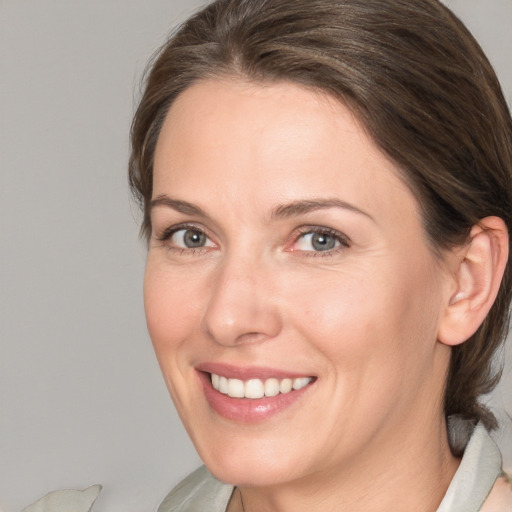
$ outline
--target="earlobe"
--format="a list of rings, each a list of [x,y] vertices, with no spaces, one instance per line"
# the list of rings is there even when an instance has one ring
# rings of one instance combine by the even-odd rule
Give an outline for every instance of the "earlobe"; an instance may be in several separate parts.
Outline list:
[[[507,263],[509,242],[507,228],[503,220],[497,217],[486,217],[471,229],[469,243],[456,253],[456,262],[454,271],[455,283],[455,289],[451,293],[439,325],[438,339],[441,343],[452,346],[461,344],[472,336],[483,322],[496,298]]]

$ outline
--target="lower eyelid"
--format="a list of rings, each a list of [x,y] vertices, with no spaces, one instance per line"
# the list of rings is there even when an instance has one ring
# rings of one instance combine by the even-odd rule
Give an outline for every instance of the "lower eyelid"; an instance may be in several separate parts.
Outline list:
[[[173,242],[177,247],[181,249],[188,250],[203,249],[216,246],[215,244],[207,234],[203,230],[192,227],[181,227],[172,231],[168,239],[169,241],[173,241],[173,238],[179,234],[178,241]],[[201,246],[197,247],[183,247],[179,244],[185,236],[187,232],[193,232],[204,236],[204,240],[205,244]]]
[[[296,249],[305,252],[317,252],[319,253],[324,252],[326,253],[341,248],[346,248],[350,247],[351,243],[349,239],[343,234],[335,231],[322,229],[314,229],[308,228],[297,235],[294,239],[293,245],[297,244],[300,240],[308,235],[323,235],[334,238],[336,241],[336,246],[331,249],[324,251],[316,251],[313,249],[309,251],[306,249]]]

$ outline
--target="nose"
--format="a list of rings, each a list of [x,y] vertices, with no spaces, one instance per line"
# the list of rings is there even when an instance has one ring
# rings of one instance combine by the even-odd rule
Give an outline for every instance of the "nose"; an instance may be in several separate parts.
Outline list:
[[[203,318],[203,328],[209,337],[219,344],[226,346],[235,346],[240,344],[261,342],[276,337],[282,329],[282,325],[277,300],[272,271],[260,261],[241,257],[237,258],[233,257],[229,261],[225,261],[212,278],[209,298]]]

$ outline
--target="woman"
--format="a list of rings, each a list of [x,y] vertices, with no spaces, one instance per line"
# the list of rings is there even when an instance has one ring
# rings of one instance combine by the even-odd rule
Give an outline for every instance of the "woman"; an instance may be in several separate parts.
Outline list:
[[[158,510],[261,511],[476,511],[510,499],[498,451],[486,432],[497,426],[493,415],[477,400],[498,382],[490,361],[504,339],[511,292],[508,237],[512,224],[512,121],[495,75],[474,39],[454,16],[436,0],[217,0],[186,22],[164,47],[153,64],[132,129],[131,184],[145,211],[142,229],[149,246],[145,280],[145,305],[149,330],[171,397],[205,465],[172,492]]]

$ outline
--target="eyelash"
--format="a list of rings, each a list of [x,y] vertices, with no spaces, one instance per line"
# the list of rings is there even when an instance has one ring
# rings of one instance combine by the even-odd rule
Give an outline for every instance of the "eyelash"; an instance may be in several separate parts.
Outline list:
[[[336,230],[322,226],[303,226],[296,231],[299,233],[292,237],[292,245],[298,243],[301,238],[307,235],[324,235],[334,238],[339,244],[337,247],[323,251],[292,249],[289,252],[297,252],[306,257],[330,257],[350,247],[351,243],[350,239],[342,233]],[[159,235],[155,237],[159,242],[165,243],[169,241],[176,232],[183,230],[189,230],[204,234],[210,241],[211,239],[207,234],[204,229],[192,224],[181,224],[168,227]],[[181,254],[195,255],[208,250],[210,246],[204,246],[196,248],[190,248],[178,247],[167,244],[169,250],[175,251]]]
[[[176,233],[182,230],[187,231],[188,230],[203,234],[210,240],[212,239],[207,234],[204,229],[192,224],[181,224],[168,227],[159,235],[154,238],[166,246],[169,251],[174,251],[181,255],[197,255],[208,250],[211,246],[205,246],[194,248],[179,247],[168,244],[166,244],[172,237]]]
[[[200,232],[204,232],[203,230],[196,226],[188,224],[182,224],[178,225],[171,226],[165,229],[161,234],[156,236],[156,239],[162,242],[169,240],[177,231],[184,230],[191,230]]]
[[[340,232],[331,228],[328,228],[324,226],[305,226],[298,229],[298,235],[294,236],[292,240],[294,245],[303,237],[310,234],[315,235],[323,235],[333,237],[340,245],[336,247],[325,251],[320,251],[310,250],[312,251],[297,249],[291,251],[295,252],[299,252],[301,256],[310,257],[331,257],[351,246],[351,240],[347,236]]]

